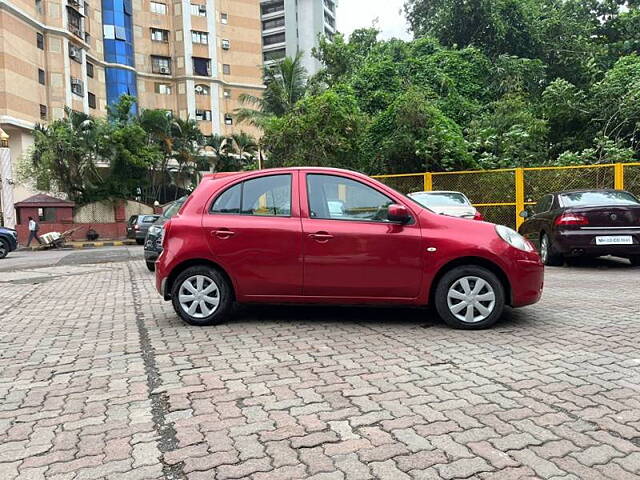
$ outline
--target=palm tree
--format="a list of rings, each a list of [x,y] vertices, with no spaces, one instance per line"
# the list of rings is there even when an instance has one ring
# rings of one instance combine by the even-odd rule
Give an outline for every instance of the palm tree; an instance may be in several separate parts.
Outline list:
[[[307,72],[302,65],[302,52],[298,52],[294,58],[288,57],[273,65],[263,67],[263,82],[266,87],[261,97],[248,94],[239,95],[239,100],[244,106],[235,111],[239,122],[247,122],[262,129],[267,119],[273,116],[281,117],[291,111],[295,105],[306,93]]]
[[[102,179],[96,164],[97,158],[97,146],[100,142],[100,132],[95,120],[89,115],[64,107],[65,117],[46,126],[36,125],[34,132],[35,142],[30,157],[31,164],[37,169],[51,171],[44,183],[48,183],[51,178],[55,178],[56,186],[72,200],[82,204],[87,199],[93,189],[101,183]]]
[[[171,133],[173,149],[172,158],[176,160],[178,164],[178,169],[176,177],[184,183],[188,181],[199,181],[199,173],[197,167],[201,159],[201,148],[204,142],[204,137],[199,128],[197,121],[189,118],[185,120],[173,116],[171,124]]]
[[[233,134],[231,137],[236,148],[237,153],[243,164],[245,160],[252,160],[258,150],[258,145],[253,136],[242,131],[238,134]]]
[[[221,171],[226,165],[229,154],[233,149],[233,145],[230,138],[217,134],[212,134],[206,138],[204,146],[210,148],[213,154],[213,158],[209,163],[212,172]]]
[[[149,145],[157,145],[162,153],[162,158],[159,164],[153,165],[151,175],[152,192],[151,196],[155,199],[162,197],[161,191],[169,180],[167,166],[173,152],[173,139],[171,129],[173,118],[171,112],[165,110],[145,109],[140,113],[139,118],[140,126],[144,129],[147,134],[147,141]]]

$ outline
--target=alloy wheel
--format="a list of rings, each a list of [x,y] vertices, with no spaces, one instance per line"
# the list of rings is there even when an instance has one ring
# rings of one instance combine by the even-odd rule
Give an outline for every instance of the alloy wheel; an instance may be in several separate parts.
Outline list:
[[[219,287],[212,279],[204,275],[195,275],[186,279],[180,287],[178,298],[181,307],[189,316],[199,319],[208,317],[216,311],[221,301]]]
[[[447,302],[450,312],[459,320],[466,323],[477,323],[482,321],[489,317],[494,310],[496,297],[493,287],[485,280],[476,276],[465,276],[454,282],[449,289],[447,295]]]
[[[541,240],[540,251],[540,255],[542,262],[546,264],[548,259],[549,251],[549,240],[547,236],[543,235]]]

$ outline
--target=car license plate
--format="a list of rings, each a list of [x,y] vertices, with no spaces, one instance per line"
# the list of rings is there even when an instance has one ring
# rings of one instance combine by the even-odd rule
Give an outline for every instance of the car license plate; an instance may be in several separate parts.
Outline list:
[[[596,245],[629,245],[633,244],[633,240],[632,236],[628,235],[621,236],[596,236]]]

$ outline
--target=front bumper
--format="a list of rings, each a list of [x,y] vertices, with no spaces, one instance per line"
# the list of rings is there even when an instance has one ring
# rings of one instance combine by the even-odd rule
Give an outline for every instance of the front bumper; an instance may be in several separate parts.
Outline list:
[[[541,299],[544,286],[544,265],[540,262],[539,258],[533,258],[531,259],[520,259],[516,260],[516,278],[511,280],[512,300],[512,307],[521,307],[537,303]]]

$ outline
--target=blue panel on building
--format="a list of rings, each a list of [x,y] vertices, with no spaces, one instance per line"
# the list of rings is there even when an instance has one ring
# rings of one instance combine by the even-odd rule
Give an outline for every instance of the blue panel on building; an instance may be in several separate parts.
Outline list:
[[[133,41],[132,12],[130,0],[102,0],[102,7],[103,25],[105,33],[103,37],[105,61],[109,63],[116,63],[124,66],[135,67]],[[127,69],[108,66],[105,70],[107,95],[108,104],[115,103],[122,94],[137,96],[136,72]]]

